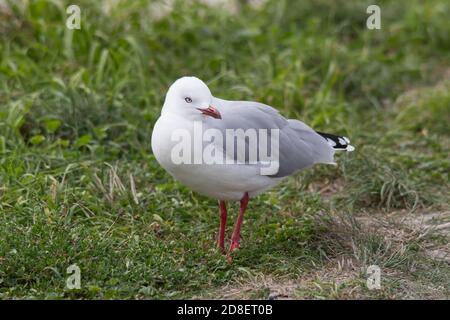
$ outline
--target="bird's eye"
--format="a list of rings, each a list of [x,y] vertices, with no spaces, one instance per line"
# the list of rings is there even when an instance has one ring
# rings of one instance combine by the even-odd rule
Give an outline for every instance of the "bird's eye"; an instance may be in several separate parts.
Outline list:
[[[185,100],[187,103],[192,103],[192,99],[190,97],[186,97]]]

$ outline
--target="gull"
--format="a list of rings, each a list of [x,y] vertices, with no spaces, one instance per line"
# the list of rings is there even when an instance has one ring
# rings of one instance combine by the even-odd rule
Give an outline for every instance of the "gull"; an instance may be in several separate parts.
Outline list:
[[[206,84],[196,77],[182,77],[174,82],[168,90],[160,115],[153,128],[151,143],[153,154],[160,165],[177,180],[195,192],[219,200],[220,218],[217,246],[225,254],[225,232],[227,220],[226,201],[240,201],[240,209],[233,230],[228,255],[240,246],[241,227],[246,209],[250,199],[273,187],[289,176],[303,169],[319,163],[335,165],[334,154],[336,150],[353,151],[354,148],[346,137],[316,131],[299,120],[285,118],[274,108],[258,102],[248,101],[230,101],[214,97]],[[268,140],[276,142],[268,148],[267,154],[274,157],[265,157],[261,143]],[[208,147],[214,157],[208,161],[201,158]],[[251,140],[251,130],[267,135],[265,139],[256,134],[256,139]],[[204,135],[196,138],[200,127]],[[256,151],[257,157],[250,158],[252,151]],[[241,132],[230,137],[229,132]],[[267,170],[271,165],[276,170]]]

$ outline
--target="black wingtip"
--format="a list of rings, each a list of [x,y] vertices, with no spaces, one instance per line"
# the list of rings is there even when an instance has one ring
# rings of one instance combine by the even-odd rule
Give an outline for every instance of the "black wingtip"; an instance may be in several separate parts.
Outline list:
[[[350,152],[354,150],[355,149],[351,144],[350,146],[350,141],[347,137],[343,136],[339,136],[331,134],[315,131],[324,138],[328,143],[331,146],[336,150],[344,150]]]

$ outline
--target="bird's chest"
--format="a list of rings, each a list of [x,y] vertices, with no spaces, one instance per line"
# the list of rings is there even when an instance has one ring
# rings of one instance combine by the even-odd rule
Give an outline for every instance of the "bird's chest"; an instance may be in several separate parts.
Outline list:
[[[176,155],[176,147],[185,140],[190,139],[190,133],[192,129],[192,125],[188,121],[184,121],[182,118],[174,119],[176,120],[161,116],[157,121],[153,129],[151,143],[153,153],[160,164],[167,170],[168,170],[177,164],[174,155]],[[189,148],[189,145],[185,146]]]
[[[152,135],[152,149],[155,157],[162,167],[170,173],[177,179],[183,182],[202,180],[214,179],[218,176],[220,171],[226,169],[221,165],[211,165],[205,164],[205,159],[203,153],[206,143],[203,139],[203,128],[199,127],[199,123],[195,123],[178,118],[176,119],[160,117],[154,127]],[[222,149],[218,147],[215,152],[218,158],[223,159]]]

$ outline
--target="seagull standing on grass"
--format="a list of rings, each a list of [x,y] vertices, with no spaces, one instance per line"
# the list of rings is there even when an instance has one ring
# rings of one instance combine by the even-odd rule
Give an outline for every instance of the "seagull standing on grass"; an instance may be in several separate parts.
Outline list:
[[[217,244],[221,251],[225,252],[225,232],[227,217],[226,201],[240,201],[240,209],[231,238],[229,253],[239,247],[241,227],[249,199],[276,185],[282,180],[300,170],[318,163],[335,164],[333,157],[336,150],[354,151],[348,138],[315,131],[299,120],[287,119],[280,115],[276,109],[261,103],[249,101],[229,101],[213,97],[206,83],[195,77],[182,77],[173,83],[167,93],[161,114],[154,127],[151,142],[153,152],[159,164],[176,179],[194,191],[219,200],[220,224]],[[196,156],[204,153],[209,146],[208,151],[215,155],[213,161],[207,161]],[[198,133],[198,128],[202,129],[201,141],[195,137]],[[260,135],[252,134],[251,130],[265,134],[265,138]],[[230,130],[240,133],[233,136],[228,135]],[[264,149],[262,142],[267,142],[271,146]],[[273,158],[264,158],[264,151]],[[275,170],[266,169],[275,163]],[[245,150],[241,150],[239,146],[244,146]],[[256,153],[256,157],[250,157]]]

